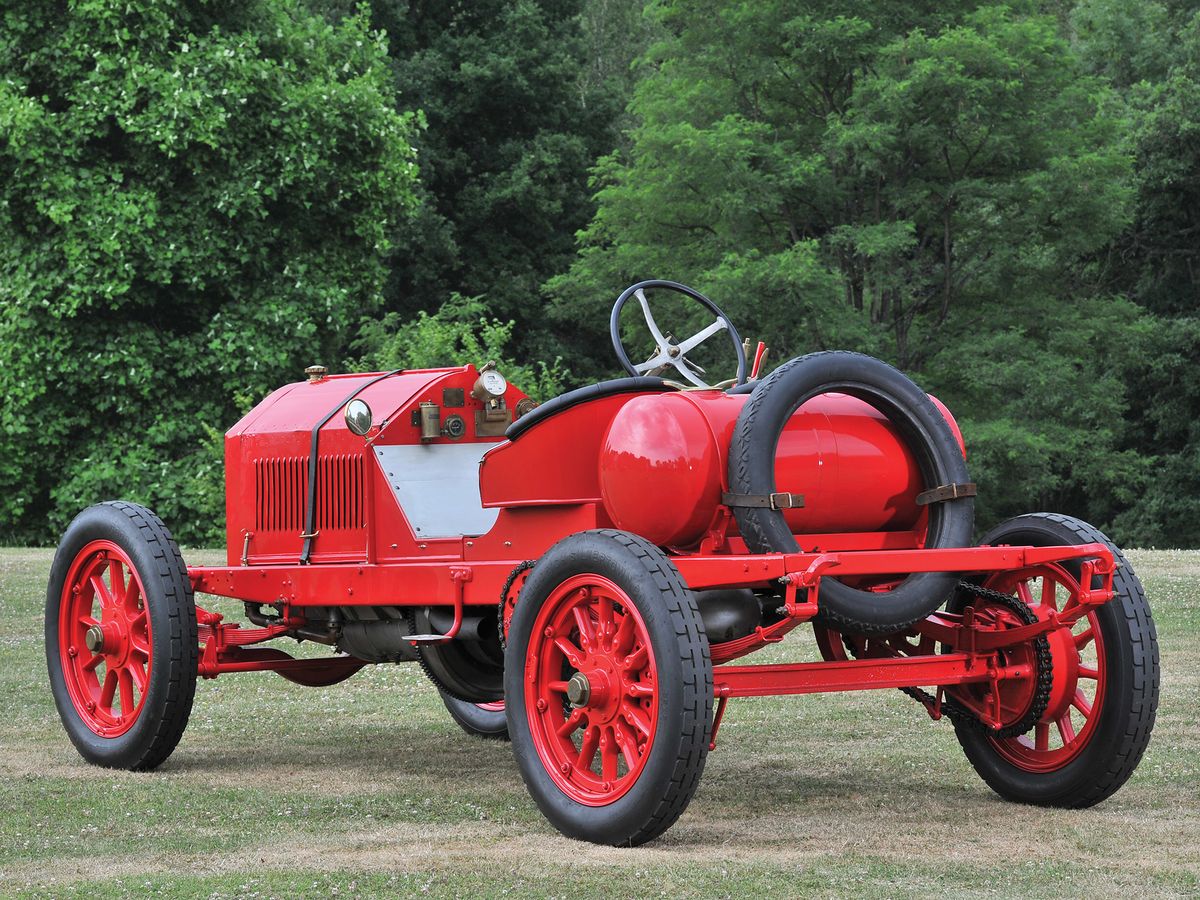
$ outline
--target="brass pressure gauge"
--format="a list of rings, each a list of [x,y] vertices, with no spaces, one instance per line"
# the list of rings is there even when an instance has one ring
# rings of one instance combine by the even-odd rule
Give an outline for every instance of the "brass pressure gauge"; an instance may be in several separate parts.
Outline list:
[[[507,388],[507,383],[504,377],[494,369],[485,369],[480,374],[472,389],[472,396],[476,399],[484,402],[493,401],[503,397]]]

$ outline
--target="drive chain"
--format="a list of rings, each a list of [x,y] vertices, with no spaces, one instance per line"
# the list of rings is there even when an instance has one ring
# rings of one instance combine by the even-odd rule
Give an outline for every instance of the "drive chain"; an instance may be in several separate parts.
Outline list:
[[[1032,644],[1035,652],[1037,679],[1033,700],[1023,717],[1011,725],[993,728],[983,722],[975,712],[949,695],[943,695],[940,707],[941,712],[953,722],[973,729],[995,739],[1007,739],[1025,734],[1036,725],[1048,706],[1053,681],[1052,660],[1047,636],[1043,634],[1033,639]],[[1037,618],[1032,609],[1017,597],[966,582],[959,582],[957,592],[1002,606],[1018,617],[1024,625],[1036,623]],[[933,710],[937,703],[937,697],[922,689],[913,687],[902,687],[900,691]],[[856,656],[856,651],[847,635],[843,635],[843,643],[850,654]]]

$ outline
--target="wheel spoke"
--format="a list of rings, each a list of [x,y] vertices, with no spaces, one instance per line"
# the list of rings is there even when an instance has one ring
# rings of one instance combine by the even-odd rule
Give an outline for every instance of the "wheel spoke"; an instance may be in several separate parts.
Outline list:
[[[1085,696],[1082,691],[1077,689],[1070,704],[1079,711],[1085,718],[1090,717],[1092,710],[1092,705]]]
[[[601,643],[612,637],[615,631],[614,622],[613,602],[611,597],[601,594],[598,603],[598,636]]]
[[[130,577],[127,583],[124,602],[127,610],[133,611],[138,609],[138,605],[141,599],[141,592],[137,580],[131,572]],[[144,608],[139,611],[139,616],[144,616],[145,612]]]
[[[1097,669],[1084,666],[1080,666],[1078,670],[1078,677],[1098,680],[1099,673]]]
[[[120,691],[121,713],[126,716],[132,714],[135,708],[133,692],[133,680],[128,668],[124,667],[118,670],[118,679]]]
[[[619,720],[614,727],[615,738],[622,754],[625,759],[627,768],[632,771],[635,767],[638,759],[638,747],[636,738]]]
[[[612,651],[617,654],[627,653],[632,644],[635,632],[636,624],[633,616],[626,612],[617,628],[612,645]]]
[[[580,634],[582,644],[585,649],[591,652],[596,642],[596,636],[588,610],[580,605],[575,605],[572,610],[573,615]]]
[[[601,777],[606,781],[615,781],[617,777],[619,752],[612,729],[609,728],[602,741],[600,750],[601,756]]]
[[[1057,721],[1057,727],[1063,741],[1064,746],[1071,743],[1075,738],[1075,731],[1068,712],[1063,714]]]
[[[1029,586],[1028,580],[1021,580],[1016,586],[1017,595],[1025,604],[1032,607],[1033,605],[1032,595]]]
[[[89,672],[94,671],[99,664],[104,660],[103,654],[95,654],[91,659],[84,663],[82,667],[84,671]]]
[[[134,683],[140,694],[144,695],[146,691],[147,680],[146,673],[142,665],[139,663],[131,661],[127,668],[132,675]]]
[[[100,708],[107,710],[111,710],[114,695],[115,695],[118,680],[116,671],[110,668],[106,672],[100,695],[98,704]]]
[[[599,735],[599,727],[592,726],[585,731],[580,750],[575,763],[575,768],[579,771],[591,774],[591,767],[598,747]]]
[[[678,348],[680,355],[685,354],[718,332],[727,328],[724,320],[718,319],[711,324],[684,341],[679,343]]]
[[[580,709],[576,709],[570,715],[556,730],[556,734],[562,738],[567,738],[577,730],[580,726],[584,717],[584,712]]]
[[[572,665],[577,667],[583,656],[583,652],[573,643],[567,638],[557,635],[554,639],[554,644],[563,654],[567,656],[568,660]]]
[[[1056,581],[1048,576],[1042,575],[1041,604],[1057,611]]]
[[[622,709],[622,714],[627,721],[641,734],[644,739],[649,737],[651,732],[649,721],[643,710],[631,704],[625,704]]]
[[[629,696],[637,698],[645,698],[654,696],[654,689],[652,685],[639,682],[632,682],[627,687],[627,692]]]
[[[1095,638],[1094,628],[1090,626],[1086,629],[1073,637],[1076,648],[1081,650]]]
[[[113,605],[113,598],[108,588],[98,574],[92,574],[89,579],[96,597],[99,598],[102,608],[107,608]]]
[[[560,680],[552,680],[547,683],[547,688],[551,691],[562,694],[567,693],[568,682]]]
[[[120,561],[116,559],[110,559],[108,565],[110,590],[113,600],[118,603],[122,603],[125,599],[126,593],[126,586],[123,567]]]
[[[1038,723],[1035,727],[1035,749],[1039,751],[1047,751],[1049,748],[1049,724],[1045,723]]]
[[[643,645],[629,655],[626,666],[629,671],[637,671],[644,667],[648,660],[648,655],[645,646]]]

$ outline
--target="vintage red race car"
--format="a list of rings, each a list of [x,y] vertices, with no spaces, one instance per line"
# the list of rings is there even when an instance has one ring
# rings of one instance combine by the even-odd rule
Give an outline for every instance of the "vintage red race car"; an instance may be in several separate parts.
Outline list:
[[[186,567],[168,529],[149,509],[113,501],[86,508],[66,529],[54,559],[48,591],[46,641],[51,686],[67,733],[86,760],[113,768],[152,769],[169,757],[186,727],[198,677],[267,669],[304,686],[334,685],[369,663],[417,662],[440,689],[452,714],[469,732],[510,737],[521,775],[547,819],[566,835],[609,844],[637,844],[657,837],[679,817],[695,792],[729,698],[899,687],[933,718],[949,717],[972,765],[999,795],[1027,803],[1081,808],[1101,801],[1126,782],[1145,750],[1155,717],[1159,677],[1155,630],[1142,586],[1118,548],[1094,527],[1064,515],[1034,513],[1006,521],[973,546],[973,496],[960,433],[949,412],[899,371],[861,353],[821,352],[793,359],[761,379],[762,343],[753,359],[726,315],[701,294],[674,282],[649,281],[628,288],[614,306],[610,331],[626,377],[580,388],[538,406],[490,365],[336,376],[319,367],[258,403],[226,436],[228,565]],[[804,624],[814,627],[823,660],[767,665],[731,665]],[[682,342],[658,327],[648,296],[666,292],[700,305],[709,324]],[[689,355],[719,335],[728,339],[736,377],[712,387]],[[634,364],[622,342],[625,308],[642,314],[655,346],[648,360]],[[249,625],[232,622],[193,603],[194,591],[243,600]],[[328,656],[297,658],[265,643],[280,638],[318,642],[334,649]]]

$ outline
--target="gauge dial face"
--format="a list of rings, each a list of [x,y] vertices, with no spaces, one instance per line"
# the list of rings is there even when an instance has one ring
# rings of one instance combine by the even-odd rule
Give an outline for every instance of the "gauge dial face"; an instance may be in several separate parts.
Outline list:
[[[480,374],[480,381],[484,389],[490,396],[498,398],[504,395],[507,385],[505,378],[498,371],[490,370]]]

